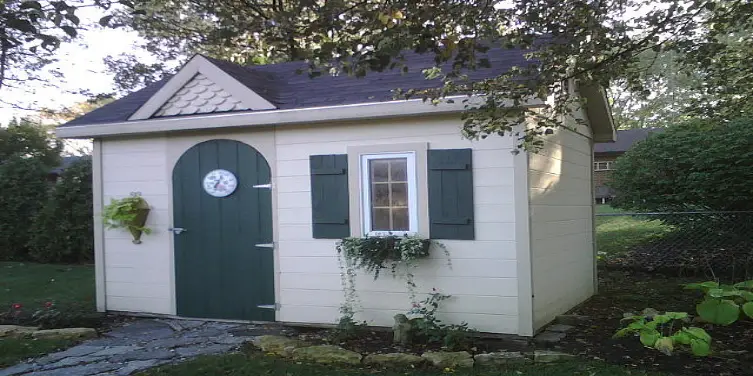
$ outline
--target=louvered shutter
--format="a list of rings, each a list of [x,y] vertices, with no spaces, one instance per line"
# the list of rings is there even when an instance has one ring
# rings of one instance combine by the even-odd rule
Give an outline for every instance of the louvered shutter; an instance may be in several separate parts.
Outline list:
[[[472,163],[472,149],[449,149],[447,150],[428,150],[428,182],[429,204],[430,238],[435,239],[450,239],[471,240],[475,239]]]
[[[312,228],[313,238],[322,239],[338,239],[350,236],[349,215],[349,199],[347,171],[348,171],[347,155],[310,155],[311,194],[312,206]]]

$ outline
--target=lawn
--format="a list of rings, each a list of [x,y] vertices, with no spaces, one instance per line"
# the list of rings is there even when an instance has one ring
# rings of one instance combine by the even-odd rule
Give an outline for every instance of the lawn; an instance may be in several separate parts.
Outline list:
[[[0,262],[0,309],[4,310],[17,303],[22,305],[24,309],[35,310],[43,307],[46,302],[52,302],[61,308],[70,308],[94,310],[95,302],[94,267],[87,265],[57,265],[11,262]]]
[[[70,265],[53,265],[11,262],[0,262],[0,324],[16,324],[14,312],[20,311],[24,320],[21,324],[29,324],[28,319],[33,312],[43,308],[46,302],[52,302],[55,308],[65,315],[64,319],[74,326],[84,317],[91,323],[95,305],[94,271],[92,266]],[[70,346],[75,342],[58,340],[42,340],[1,338],[0,343],[0,368],[14,364],[24,359],[38,356]],[[21,304],[19,311],[13,308],[13,304]]]
[[[276,376],[323,376],[327,375],[352,376],[364,376],[378,374],[384,376],[418,376],[441,375],[472,376],[620,376],[624,375],[641,376],[656,375],[595,362],[579,362],[542,365],[521,366],[505,368],[463,370],[459,369],[455,370],[450,369],[440,370],[433,369],[413,370],[400,369],[388,370],[365,368],[349,368],[297,363],[270,356],[264,356],[257,352],[250,351],[246,353],[204,357],[173,366],[166,366],[140,373],[139,376],[179,376],[214,375],[255,376],[259,375]]]
[[[596,239],[599,252],[603,252],[607,255],[621,255],[635,246],[657,239],[671,232],[671,228],[657,220],[648,220],[644,218],[639,218],[631,216],[596,216]],[[618,214],[622,212],[618,209],[613,208],[608,205],[598,205],[596,210],[597,214]]]

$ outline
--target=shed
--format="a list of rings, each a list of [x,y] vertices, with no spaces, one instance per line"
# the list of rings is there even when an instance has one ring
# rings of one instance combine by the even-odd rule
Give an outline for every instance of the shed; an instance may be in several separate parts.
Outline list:
[[[57,128],[60,138],[93,138],[94,212],[99,216],[108,200],[139,192],[152,206],[147,225],[154,231],[135,245],[126,231],[104,229],[98,217],[95,232],[97,303],[98,310],[197,318],[315,324],[334,324],[344,295],[335,246],[339,238],[392,231],[440,240],[452,263],[439,251],[419,264],[414,274],[421,293],[436,289],[452,296],[441,307],[440,316],[447,323],[466,322],[478,331],[528,336],[593,294],[596,283],[593,226],[592,143],[614,140],[614,127],[602,88],[582,85],[576,89],[588,102],[578,114],[585,121],[546,136],[543,148],[535,153],[517,151],[515,137],[494,137],[473,141],[461,137],[463,102],[432,105],[419,100],[394,100],[391,89],[437,86],[436,81],[425,81],[420,69],[433,66],[432,56],[408,55],[409,72],[388,71],[369,74],[363,79],[332,76],[313,78],[296,73],[302,62],[245,67],[196,55],[173,76],[127,96]],[[357,276],[362,308],[356,317],[378,327],[392,325],[394,315],[411,309],[405,284],[390,277]],[[525,60],[523,51],[494,48],[487,53],[493,68],[471,72],[472,80],[494,76]]]

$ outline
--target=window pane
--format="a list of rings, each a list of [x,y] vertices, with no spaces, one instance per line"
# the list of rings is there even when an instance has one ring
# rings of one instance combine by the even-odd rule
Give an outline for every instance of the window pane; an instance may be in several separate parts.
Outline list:
[[[372,182],[384,182],[388,181],[389,171],[388,173],[389,160],[372,160],[369,162],[370,166]]]
[[[391,206],[403,207],[408,206],[407,183],[394,183],[390,185],[392,193],[391,198],[392,198],[391,202]]]
[[[372,231],[391,231],[390,224],[390,209],[372,209]]]
[[[396,160],[391,160],[390,165],[390,181],[407,181],[407,159],[394,159]]]
[[[396,231],[409,231],[409,221],[408,208],[403,209],[392,209],[393,226],[391,230]]]
[[[372,207],[388,207],[390,202],[389,199],[389,190],[390,184],[384,183],[377,183],[372,185]]]

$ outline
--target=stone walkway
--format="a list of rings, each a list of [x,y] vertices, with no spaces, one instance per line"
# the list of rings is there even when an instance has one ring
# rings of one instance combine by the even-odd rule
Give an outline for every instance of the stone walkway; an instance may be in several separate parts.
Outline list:
[[[86,341],[72,348],[0,370],[0,376],[24,375],[45,376],[65,376],[112,375],[128,375],[164,364],[180,362],[196,356],[225,353],[235,350],[243,343],[252,340],[255,336],[280,333],[281,328],[242,324],[179,320],[143,319],[128,323],[116,328],[99,338]]]

